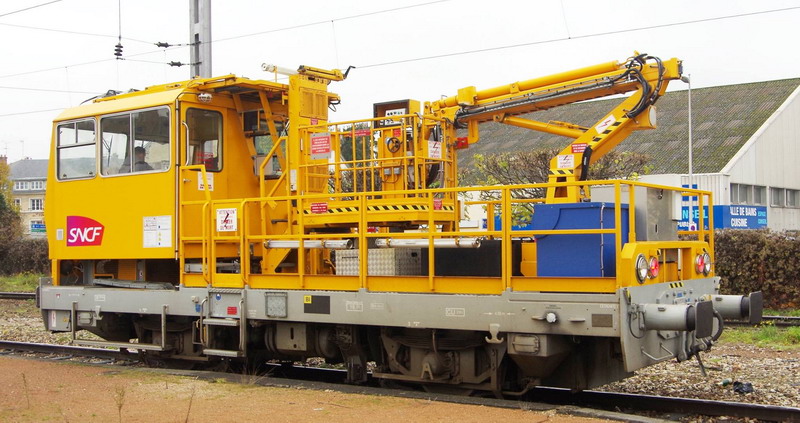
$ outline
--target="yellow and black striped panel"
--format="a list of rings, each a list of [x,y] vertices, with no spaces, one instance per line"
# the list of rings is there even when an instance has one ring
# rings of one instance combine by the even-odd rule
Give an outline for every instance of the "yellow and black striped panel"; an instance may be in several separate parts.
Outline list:
[[[428,211],[429,207],[426,205],[372,205],[367,207],[367,212],[384,212],[407,211]],[[314,213],[317,214],[331,214],[354,213],[358,212],[359,208],[357,207],[343,207],[339,208],[329,208],[326,213]],[[454,211],[454,206],[450,205],[443,205],[441,209],[443,211]],[[304,210],[304,215],[312,214],[311,210]]]
[[[618,120],[611,124],[609,128],[604,130],[603,132],[592,138],[592,139],[588,144],[592,148],[606,136],[622,124],[622,120]]]
[[[670,288],[682,288],[684,287],[684,283],[682,282],[673,282],[669,284]]]
[[[335,214],[350,213],[354,213],[358,212],[359,208],[357,207],[342,207],[338,208],[331,208],[327,209],[326,213],[312,213],[315,214]],[[304,214],[309,215],[307,214],[312,214],[311,210],[308,209],[304,210]]]
[[[554,169],[556,170],[551,170],[551,173],[557,175],[573,175],[574,173],[574,171],[570,169]]]

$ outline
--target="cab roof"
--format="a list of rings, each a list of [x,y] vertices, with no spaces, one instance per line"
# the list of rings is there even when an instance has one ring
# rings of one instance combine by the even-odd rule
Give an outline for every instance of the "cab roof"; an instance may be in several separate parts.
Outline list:
[[[173,104],[182,93],[204,91],[237,94],[260,91],[288,91],[288,85],[280,83],[262,80],[253,80],[232,75],[227,75],[221,77],[190,80],[148,87],[143,90],[94,99],[91,103],[84,104],[65,110],[53,120],[60,122],[98,115]]]

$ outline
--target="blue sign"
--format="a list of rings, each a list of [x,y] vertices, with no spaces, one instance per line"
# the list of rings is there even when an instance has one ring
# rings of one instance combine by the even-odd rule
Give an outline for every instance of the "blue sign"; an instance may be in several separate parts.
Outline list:
[[[767,227],[767,210],[766,206],[735,205],[717,205],[713,207],[714,229],[728,228],[741,229],[758,229]],[[688,206],[682,206],[682,217],[678,224],[678,230],[689,230],[689,213]],[[695,228],[699,219],[700,209],[695,205],[692,209],[692,219],[693,225]],[[706,225],[705,229],[708,229],[707,223],[708,215],[708,207],[704,205],[703,209],[706,220]]]
[[[46,228],[45,224],[32,223],[31,222],[30,227],[31,232],[43,233],[46,232]]]
[[[756,229],[767,227],[767,206],[732,205],[728,206],[715,206],[715,210],[718,207],[722,208],[722,220],[725,226],[721,226],[725,228]]]
[[[516,224],[512,225],[512,231],[529,230],[533,230],[533,225],[529,221],[527,224],[523,225]],[[501,216],[497,215],[494,218],[494,230],[498,231],[502,230],[502,223]],[[482,226],[484,229],[488,229],[487,223],[487,219],[482,219]]]

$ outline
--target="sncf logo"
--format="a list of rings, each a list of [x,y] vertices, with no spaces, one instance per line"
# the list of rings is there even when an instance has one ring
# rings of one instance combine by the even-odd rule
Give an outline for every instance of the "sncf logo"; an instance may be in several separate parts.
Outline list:
[[[100,223],[90,218],[79,216],[67,216],[67,246],[90,246],[101,245],[104,231],[104,226]]]

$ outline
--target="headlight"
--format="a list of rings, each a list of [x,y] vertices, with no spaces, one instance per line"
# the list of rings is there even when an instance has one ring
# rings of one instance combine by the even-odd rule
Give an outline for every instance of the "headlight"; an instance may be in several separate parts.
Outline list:
[[[643,254],[641,254],[637,257],[635,266],[636,274],[637,278],[640,284],[644,283],[648,275],[649,271],[649,265],[647,260]]]

